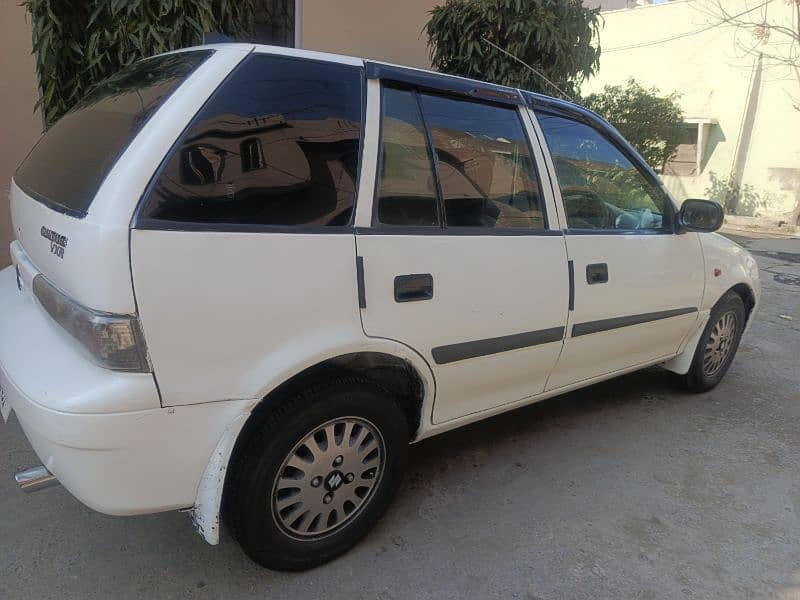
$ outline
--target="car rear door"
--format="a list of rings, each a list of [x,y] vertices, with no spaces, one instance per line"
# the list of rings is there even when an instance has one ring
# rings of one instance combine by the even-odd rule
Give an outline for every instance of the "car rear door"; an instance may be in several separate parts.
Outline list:
[[[363,326],[367,335],[398,340],[419,352],[431,365],[437,383],[433,422],[440,423],[540,394],[561,350],[569,295],[565,241],[554,217],[554,200],[543,188],[538,175],[541,156],[533,153],[525,131],[532,125],[513,98],[502,103],[439,93],[427,82],[424,91],[408,81],[398,85],[385,78],[382,87],[375,78],[368,81],[368,121],[371,127],[381,124],[380,139],[368,132],[363,170],[377,170],[373,201],[363,184],[359,202],[359,212],[364,198],[371,207],[357,216],[357,249],[363,281],[361,298]],[[366,163],[368,157],[378,155],[377,167]]]
[[[667,359],[675,355],[696,322],[704,285],[704,265],[699,240],[696,233],[675,234],[673,225],[676,208],[651,171],[627,144],[599,120],[593,121],[589,115],[574,115],[544,108],[536,111],[536,119],[549,154],[553,185],[562,202],[567,248],[574,275],[574,300],[563,351],[546,388],[550,390]]]
[[[149,187],[131,231],[132,274],[145,337],[164,405],[174,406],[230,399],[258,398],[292,372],[308,366],[338,344],[363,337],[356,298],[353,220],[363,107],[363,61],[353,59],[313,60],[259,46],[245,58],[214,92],[176,142]]]

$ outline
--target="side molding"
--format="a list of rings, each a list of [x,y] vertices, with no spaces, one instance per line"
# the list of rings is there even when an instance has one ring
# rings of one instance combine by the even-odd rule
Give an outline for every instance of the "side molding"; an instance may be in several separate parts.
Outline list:
[[[442,364],[514,350],[563,340],[564,327],[554,327],[548,329],[514,334],[498,337],[478,340],[437,347],[432,349],[432,355],[436,364]]]
[[[572,329],[572,337],[576,337],[605,331],[649,322],[697,312],[696,306],[662,311],[599,320],[575,324]]]

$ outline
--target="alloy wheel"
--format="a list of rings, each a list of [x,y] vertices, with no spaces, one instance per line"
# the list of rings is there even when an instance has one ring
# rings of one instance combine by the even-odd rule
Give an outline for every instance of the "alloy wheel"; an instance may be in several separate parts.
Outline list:
[[[385,458],[385,446],[379,431],[371,422],[359,417],[342,417],[324,423],[303,437],[287,456],[278,472],[273,488],[271,503],[273,518],[284,531],[293,537],[305,539],[327,535],[349,523],[368,502],[382,475]]]
[[[703,356],[703,372],[707,377],[712,377],[721,369],[730,353],[734,341],[737,328],[737,319],[736,314],[732,311],[728,311],[722,315],[714,326],[705,345]]]

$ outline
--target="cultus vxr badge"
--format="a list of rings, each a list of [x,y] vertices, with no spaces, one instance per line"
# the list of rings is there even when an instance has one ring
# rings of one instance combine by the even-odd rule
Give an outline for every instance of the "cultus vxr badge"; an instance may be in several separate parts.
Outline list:
[[[67,237],[52,230],[42,225],[40,232],[41,236],[50,241],[50,247],[51,253],[63,259],[65,249],[67,245],[68,239]]]

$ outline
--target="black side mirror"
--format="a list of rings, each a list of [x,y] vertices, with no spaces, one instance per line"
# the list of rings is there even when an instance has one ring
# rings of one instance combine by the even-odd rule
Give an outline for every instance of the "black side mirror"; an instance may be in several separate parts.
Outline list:
[[[696,199],[687,199],[683,203],[677,217],[678,231],[687,231],[710,232],[718,230],[723,223],[724,217],[724,211],[722,207],[719,203],[710,200]]]

